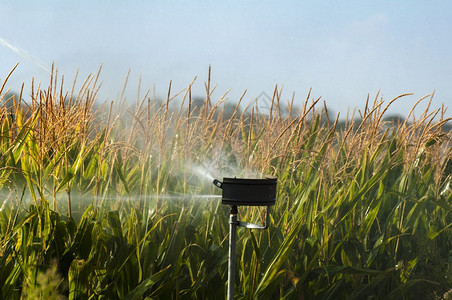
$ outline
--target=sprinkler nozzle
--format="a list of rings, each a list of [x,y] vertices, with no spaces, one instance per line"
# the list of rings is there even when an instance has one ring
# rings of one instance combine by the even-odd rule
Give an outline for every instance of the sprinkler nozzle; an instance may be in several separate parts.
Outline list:
[[[213,184],[219,188],[222,188],[222,184],[223,186],[222,182],[218,181],[220,180],[214,179],[213,182]]]

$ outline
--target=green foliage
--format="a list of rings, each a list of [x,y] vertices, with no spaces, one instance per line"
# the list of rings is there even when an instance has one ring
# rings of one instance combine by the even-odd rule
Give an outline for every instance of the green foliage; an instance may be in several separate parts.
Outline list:
[[[240,228],[238,232],[236,291],[238,299],[404,299],[446,295],[452,285],[452,209],[450,132],[445,134],[440,127],[446,123],[442,116],[435,123],[435,114],[425,112],[418,121],[388,125],[380,120],[386,110],[379,101],[364,112],[359,121],[352,120],[341,126],[324,119],[328,115],[307,102],[299,112],[290,106],[287,114],[280,106],[280,92],[275,91],[269,116],[259,113],[257,107],[241,112],[238,107],[222,114],[220,102],[212,106],[210,90],[204,103],[193,108],[188,90],[182,98],[189,103],[175,111],[171,106],[171,90],[166,103],[160,103],[147,97],[137,103],[135,111],[125,113],[124,105],[111,106],[107,116],[103,117],[103,110],[94,111],[97,77],[89,77],[77,97],[58,93],[53,81],[47,91],[33,91],[27,110],[19,99],[0,107],[0,183],[3,201],[0,205],[0,299],[40,298],[61,299],[223,299],[226,291],[228,248],[227,242],[228,226],[227,209],[217,197],[205,198],[200,196],[219,193],[212,184],[192,171],[195,165],[206,167],[216,175],[248,176],[264,173],[278,177],[278,199],[271,212],[272,224],[268,230],[256,231]],[[240,219],[261,223],[262,209],[240,207]]]

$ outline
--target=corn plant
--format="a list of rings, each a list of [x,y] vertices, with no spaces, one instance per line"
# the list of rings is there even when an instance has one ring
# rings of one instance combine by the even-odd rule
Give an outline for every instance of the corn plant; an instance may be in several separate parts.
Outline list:
[[[259,176],[267,174],[278,177],[278,198],[271,212],[272,225],[265,231],[238,229],[236,291],[238,299],[338,299],[386,298],[400,299],[446,295],[451,285],[451,189],[452,155],[445,107],[430,112],[432,98],[421,98],[415,106],[427,101],[427,108],[417,119],[411,110],[406,119],[391,123],[384,118],[391,103],[409,95],[402,95],[386,103],[376,97],[372,104],[368,98],[364,110],[344,120],[339,116],[331,120],[326,106],[319,108],[319,100],[308,95],[301,107],[296,107],[294,98],[283,104],[282,89],[275,87],[269,111],[261,112],[257,103],[241,108],[245,94],[227,110],[227,94],[214,101],[214,89],[210,85],[210,69],[204,101],[192,99],[191,90],[195,80],[184,90],[175,93],[169,85],[167,98],[161,101],[146,93],[131,106],[122,96],[117,103],[97,104],[99,73],[89,76],[77,93],[74,86],[67,92],[54,69],[48,89],[33,86],[29,99],[25,99],[23,90],[17,97],[7,97],[4,91],[8,75],[0,90],[0,196],[4,200],[0,205],[0,300],[30,297],[130,299],[224,299],[226,291],[228,248],[228,208],[223,206],[209,176]],[[241,207],[240,219],[260,223],[265,215],[262,209]]]

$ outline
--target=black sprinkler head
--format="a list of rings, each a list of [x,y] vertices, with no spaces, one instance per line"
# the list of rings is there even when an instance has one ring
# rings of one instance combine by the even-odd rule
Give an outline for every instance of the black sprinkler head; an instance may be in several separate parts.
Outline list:
[[[223,178],[223,183],[216,179],[213,180],[213,184],[222,189],[222,204],[228,205],[247,206],[270,206],[275,204],[276,198],[276,192],[277,178],[271,177],[272,178],[258,179],[236,178]]]
[[[218,181],[220,180],[214,179],[213,182],[213,184],[219,188],[222,188],[222,182]]]

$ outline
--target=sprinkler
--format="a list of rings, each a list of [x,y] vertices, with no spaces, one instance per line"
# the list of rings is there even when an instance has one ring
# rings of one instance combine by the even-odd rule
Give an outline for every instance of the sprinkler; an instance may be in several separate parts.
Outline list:
[[[216,179],[213,180],[213,184],[222,190],[222,204],[226,205],[230,205],[230,217],[229,222],[230,226],[229,241],[228,279],[227,299],[230,300],[234,299],[235,268],[236,264],[236,255],[235,251],[236,245],[236,236],[237,226],[253,229],[265,229],[269,227],[269,220],[270,206],[275,204],[276,198],[276,191],[277,179],[273,177],[269,177],[264,179],[232,178],[223,178],[223,183]],[[238,206],[266,206],[266,214],[265,223],[262,225],[244,222],[238,220]]]

